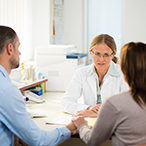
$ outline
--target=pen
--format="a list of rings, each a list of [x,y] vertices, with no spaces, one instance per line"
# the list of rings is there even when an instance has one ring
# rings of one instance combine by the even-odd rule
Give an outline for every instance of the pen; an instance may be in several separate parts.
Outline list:
[[[30,99],[27,97],[23,96],[24,100],[24,101],[28,101]]]

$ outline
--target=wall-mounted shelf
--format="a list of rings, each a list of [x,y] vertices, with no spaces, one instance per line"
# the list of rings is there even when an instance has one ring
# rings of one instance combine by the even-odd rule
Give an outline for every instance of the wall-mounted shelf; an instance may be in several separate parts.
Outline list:
[[[44,78],[46,79],[41,79],[27,84],[22,86],[18,87],[20,91],[26,90],[27,89],[38,85],[44,83],[48,81],[48,79]]]

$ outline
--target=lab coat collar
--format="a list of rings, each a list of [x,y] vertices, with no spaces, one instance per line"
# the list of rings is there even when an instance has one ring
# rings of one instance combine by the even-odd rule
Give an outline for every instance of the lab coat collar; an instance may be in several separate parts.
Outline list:
[[[112,60],[110,63],[110,66],[108,70],[108,74],[110,74],[112,76],[116,76],[117,77],[121,75],[117,72],[117,70],[115,64]]]
[[[120,75],[117,71],[115,64],[112,60],[110,63],[110,66],[107,73],[108,74],[112,76],[116,76],[116,77],[120,76]],[[89,65],[86,75],[87,76],[89,76],[95,73],[95,70],[93,62],[91,65]]]
[[[86,76],[90,76],[90,75],[94,74],[95,70],[93,62],[92,64],[88,66],[86,74]]]

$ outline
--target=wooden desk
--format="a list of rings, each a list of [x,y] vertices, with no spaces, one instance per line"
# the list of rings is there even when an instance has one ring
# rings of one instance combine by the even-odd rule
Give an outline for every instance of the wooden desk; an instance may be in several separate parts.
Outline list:
[[[52,119],[57,118],[59,116],[64,114],[61,110],[60,106],[60,102],[62,97],[64,93],[65,92],[46,92],[41,96],[45,99],[45,103],[36,104],[36,103],[31,102],[27,102],[31,107],[31,111],[32,109],[35,113],[36,112],[47,115],[46,117],[40,118],[33,118],[34,122],[42,129],[47,130],[54,130],[55,128],[64,127],[61,125],[52,125],[46,124],[46,121],[48,121]],[[58,145],[61,146],[76,146],[74,145],[81,146],[87,146],[81,139],[77,138],[70,138],[70,139],[66,141],[62,144]],[[110,139],[109,141],[108,141],[101,146],[112,146]]]
[[[146,146],[146,145],[133,145],[136,146]]]

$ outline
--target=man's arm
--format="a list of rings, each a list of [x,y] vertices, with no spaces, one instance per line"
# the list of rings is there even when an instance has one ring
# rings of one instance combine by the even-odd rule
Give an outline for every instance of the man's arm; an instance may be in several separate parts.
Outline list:
[[[3,116],[1,120],[6,126],[10,131],[16,135],[26,143],[29,145],[57,145],[61,143],[70,138],[71,134],[70,130],[68,128],[64,127],[60,128],[56,128],[55,130],[49,131],[41,130],[34,122],[30,117],[29,113],[26,111],[25,107],[25,103],[23,97],[21,93],[15,86],[11,86],[11,87],[4,91],[4,92],[1,98],[1,103],[2,101],[3,105],[1,112],[3,113]]]

